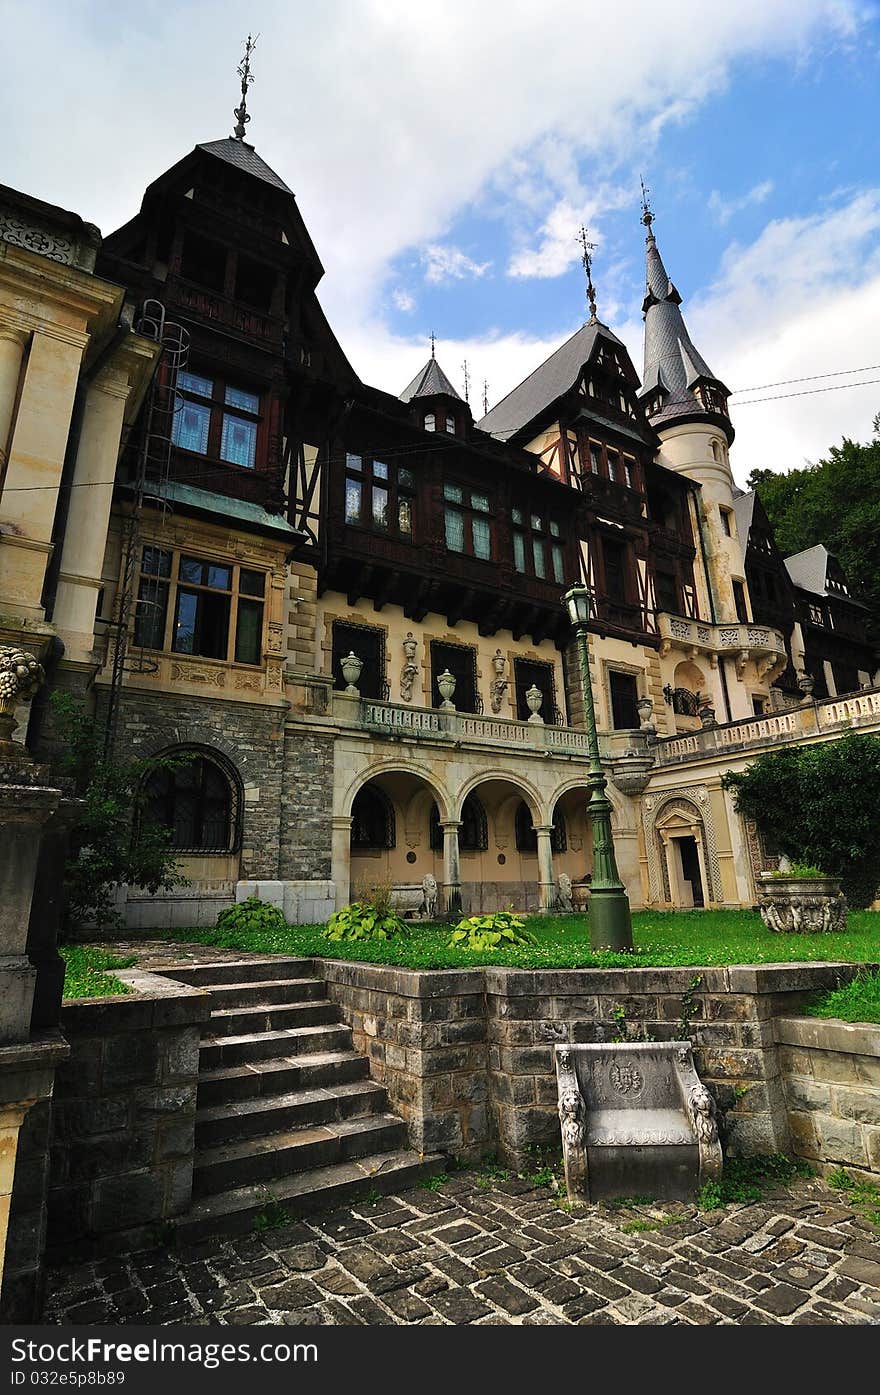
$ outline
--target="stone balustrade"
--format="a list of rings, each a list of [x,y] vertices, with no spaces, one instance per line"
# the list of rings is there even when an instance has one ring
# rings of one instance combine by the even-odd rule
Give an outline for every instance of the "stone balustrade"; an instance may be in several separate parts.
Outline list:
[[[525,751],[546,751],[561,755],[579,754],[586,758],[588,751],[588,739],[585,731],[572,728],[516,721],[461,712],[447,712],[363,699],[361,703],[360,724],[366,729],[381,734],[419,739],[445,740]],[[613,744],[609,738],[599,737],[603,756],[611,758]],[[334,695],[334,717],[339,711],[338,695]]]
[[[658,616],[658,630],[661,642],[661,655],[668,653],[674,648],[681,648],[693,654],[703,653],[716,661],[719,656],[732,655],[742,665],[750,657],[768,672],[772,668],[785,665],[787,657],[784,637],[781,632],[771,627],[752,622],[713,623],[660,612]]]
[[[655,749],[658,765],[676,764],[725,751],[774,744],[803,737],[837,734],[848,726],[866,729],[880,727],[880,689],[871,689],[843,697],[804,703],[798,707],[764,716],[750,718],[659,741]]]

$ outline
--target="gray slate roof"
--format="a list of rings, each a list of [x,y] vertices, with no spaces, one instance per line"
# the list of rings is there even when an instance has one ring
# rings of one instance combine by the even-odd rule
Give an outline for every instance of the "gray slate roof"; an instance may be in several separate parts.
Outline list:
[[[245,172],[288,194],[293,193],[286,184],[266,163],[256,152],[254,147],[233,137],[227,137],[216,141],[199,144],[197,148],[219,158]]]
[[[649,229],[646,256],[646,295],[643,307],[645,319],[644,362],[642,396],[655,392],[658,387],[663,391],[664,406],[650,417],[653,425],[706,410],[692,392],[694,384],[702,378],[719,381],[692,342],[681,312],[681,296],[668,276],[652,233]]]
[[[399,398],[405,402],[418,398],[444,394],[459,400],[463,400],[441,368],[438,362],[432,357],[401,393]]]
[[[829,553],[824,544],[820,543],[785,559],[785,566],[794,584],[803,589],[819,595],[827,595],[827,570]]]
[[[603,324],[585,324],[580,328],[523,381],[485,415],[477,424],[480,429],[502,439],[507,439],[536,418],[545,409],[574,386],[583,367],[592,353],[597,337],[603,337],[620,346],[622,342]]]
[[[755,491],[741,492],[735,496],[733,506],[738,535],[744,547],[747,542],[752,522],[756,495]]]

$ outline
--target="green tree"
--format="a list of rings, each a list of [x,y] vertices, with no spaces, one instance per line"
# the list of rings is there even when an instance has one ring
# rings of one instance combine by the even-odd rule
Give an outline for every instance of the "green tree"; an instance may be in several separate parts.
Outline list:
[[[826,873],[841,877],[845,894],[853,906],[869,906],[880,885],[880,860],[876,854],[880,838],[880,738],[852,733],[832,742],[788,748],[760,756],[742,773],[727,772],[722,778],[723,787],[733,792],[736,810],[753,820],[771,844],[796,862],[816,865]]]
[[[186,880],[180,875],[171,845],[171,831],[152,818],[142,798],[145,783],[156,770],[181,768],[185,757],[121,758],[104,754],[101,728],[82,703],[67,693],[56,692],[51,695],[59,744],[58,770],[72,781],[74,793],[82,801],[72,829],[65,873],[66,908],[65,925],[91,920],[106,924],[118,920],[113,907],[113,885],[122,882],[148,890],[170,889]]]
[[[880,616],[880,434],[872,442],[862,445],[846,439],[829,450],[826,460],[781,475],[768,469],[754,469],[747,483],[758,492],[774,528],[777,543],[784,556],[823,543],[839,558],[854,594],[870,606],[876,616]]]

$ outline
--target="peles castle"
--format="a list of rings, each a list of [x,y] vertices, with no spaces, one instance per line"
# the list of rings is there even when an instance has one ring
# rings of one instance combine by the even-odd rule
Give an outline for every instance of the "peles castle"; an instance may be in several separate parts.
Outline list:
[[[880,694],[865,608],[849,596],[840,566],[822,545],[784,560],[758,497],[735,488],[728,453],[734,437],[726,390],[691,340],[647,210],[644,366],[641,381],[622,342],[595,315],[478,422],[433,355],[397,397],[360,381],[316,297],[324,269],[290,187],[240,134],[199,145],[147,187],[137,216],[106,238],[76,215],[0,186],[0,624],[4,642],[28,649],[46,666],[51,686],[80,693],[100,717],[113,748],[143,755],[185,749],[192,759],[153,778],[143,795],[171,829],[186,885],[158,896],[120,887],[119,902],[130,928],[213,923],[219,908],[255,889],[296,921],[320,921],[367,885],[392,883],[403,898],[434,877],[441,908],[553,910],[562,893],[586,905],[592,857],[580,671],[562,593],[580,579],[593,590],[589,659],[620,872],[634,907],[751,906],[756,873],[775,862],[721,788],[721,775],[771,748],[880,726]],[[19,737],[52,756],[53,711],[43,693],[19,713]]]

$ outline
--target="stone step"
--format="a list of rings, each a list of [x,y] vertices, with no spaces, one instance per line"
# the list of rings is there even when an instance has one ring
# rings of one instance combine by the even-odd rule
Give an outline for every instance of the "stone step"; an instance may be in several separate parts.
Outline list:
[[[257,1220],[270,1205],[283,1209],[291,1218],[351,1203],[377,1192],[384,1195],[410,1189],[415,1183],[444,1171],[445,1161],[441,1154],[420,1155],[412,1150],[399,1150],[366,1156],[333,1166],[310,1169],[274,1182],[269,1185],[251,1184],[196,1199],[188,1213],[175,1221],[176,1236],[183,1245],[208,1236],[239,1234],[253,1231]]]
[[[296,1129],[196,1150],[193,1180],[193,1197],[205,1196],[250,1184],[267,1182],[316,1168],[325,1167],[373,1154],[405,1147],[407,1136],[406,1125],[396,1115],[382,1114],[354,1118],[311,1128]]]
[[[309,1002],[274,1004],[258,1004],[217,1009],[211,1012],[209,1031],[215,1037],[273,1031],[307,1025],[339,1023],[339,1009],[328,1001],[319,999]]]
[[[326,1088],[366,1078],[370,1072],[366,1057],[352,1051],[303,1053],[299,1058],[278,1057],[248,1062],[242,1065],[208,1068],[200,1071],[198,1083],[197,1104],[199,1108],[233,1104],[237,1101],[281,1094],[300,1089]]]
[[[217,985],[274,979],[315,977],[317,968],[316,961],[308,958],[290,958],[278,956],[273,956],[249,960],[226,960],[208,963],[179,963],[160,970],[163,975],[193,986],[211,987]]]
[[[276,1004],[294,1004],[320,999],[326,1001],[326,985],[323,979],[300,977],[241,982],[210,986],[212,999],[216,1009]]]
[[[269,1031],[256,1029],[244,1033],[203,1037],[200,1049],[200,1070],[241,1064],[283,1056],[299,1057],[317,1052],[343,1052],[352,1050],[351,1029],[341,1024],[314,1024]]]
[[[225,1142],[233,1142],[268,1134],[275,1135],[301,1128],[318,1126],[357,1116],[376,1115],[387,1109],[387,1095],[383,1086],[367,1079],[335,1084],[328,1088],[301,1089],[288,1093],[255,1098],[236,1103],[197,1109],[195,1119],[195,1140],[197,1149],[206,1148]]]

